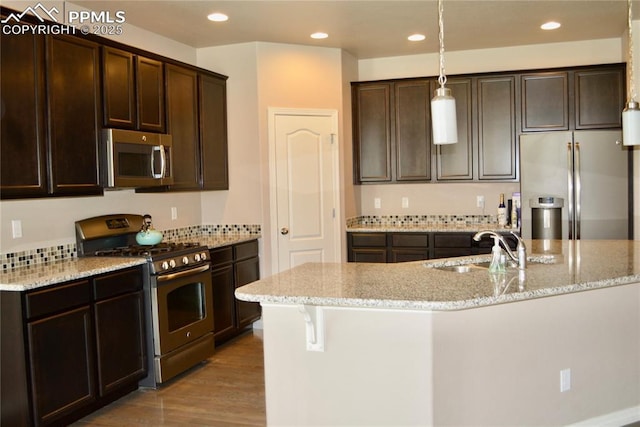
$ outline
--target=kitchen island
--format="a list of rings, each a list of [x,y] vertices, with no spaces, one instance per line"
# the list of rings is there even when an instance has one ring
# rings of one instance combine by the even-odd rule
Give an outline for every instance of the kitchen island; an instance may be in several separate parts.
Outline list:
[[[449,266],[487,262],[487,255],[393,264],[306,264],[237,289],[236,295],[240,300],[261,302],[263,310],[267,418],[269,425],[562,425],[588,421],[595,425],[623,425],[640,419],[640,241],[527,241],[530,263],[524,272],[511,268],[506,274],[493,274],[478,266],[465,273],[453,272]]]

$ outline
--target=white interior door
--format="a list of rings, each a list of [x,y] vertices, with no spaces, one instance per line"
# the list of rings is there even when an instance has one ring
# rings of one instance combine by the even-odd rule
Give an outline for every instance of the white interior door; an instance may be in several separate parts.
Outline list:
[[[272,200],[276,202],[272,209],[272,221],[276,226],[272,233],[273,242],[277,242],[273,252],[277,257],[277,263],[274,259],[274,273],[288,269],[307,262],[337,262],[340,256],[338,246],[339,239],[338,206],[338,164],[337,111],[326,111],[270,110],[270,130],[273,160],[270,165],[275,171],[275,190],[272,185]]]

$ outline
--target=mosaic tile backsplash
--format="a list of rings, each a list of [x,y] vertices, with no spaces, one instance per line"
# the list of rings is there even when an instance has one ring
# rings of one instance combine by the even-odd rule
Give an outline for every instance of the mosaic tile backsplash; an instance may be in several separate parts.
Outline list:
[[[347,219],[347,227],[353,227],[359,225],[378,225],[383,226],[387,225],[391,226],[412,225],[452,225],[463,226],[485,225],[489,226],[497,224],[497,216],[493,215],[391,215],[387,216],[360,216]]]
[[[60,245],[52,247],[35,249],[11,253],[4,253],[0,254],[0,261],[2,265],[2,271],[12,270],[11,269],[41,264],[53,261],[68,259],[77,257],[77,248],[75,243]],[[196,239],[201,236],[246,234],[261,235],[261,225],[241,225],[233,224],[231,225],[205,225],[185,227],[180,229],[162,230],[165,239],[168,240],[186,239],[191,238]]]

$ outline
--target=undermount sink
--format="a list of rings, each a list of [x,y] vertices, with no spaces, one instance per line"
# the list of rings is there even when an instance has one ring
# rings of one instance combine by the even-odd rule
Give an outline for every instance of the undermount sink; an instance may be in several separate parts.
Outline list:
[[[470,264],[456,265],[448,266],[434,267],[434,269],[444,271],[459,273],[468,273],[474,271],[485,271],[489,268],[489,263],[483,263],[481,264]]]
[[[427,267],[437,270],[458,273],[470,273],[476,271],[487,271],[490,265],[489,261],[484,262],[479,262],[466,264],[439,266],[431,266],[427,265]],[[555,264],[557,261],[555,257],[550,257],[537,257],[528,259],[528,265],[545,264]],[[517,271],[517,267],[515,263],[507,262],[507,272],[512,271]]]

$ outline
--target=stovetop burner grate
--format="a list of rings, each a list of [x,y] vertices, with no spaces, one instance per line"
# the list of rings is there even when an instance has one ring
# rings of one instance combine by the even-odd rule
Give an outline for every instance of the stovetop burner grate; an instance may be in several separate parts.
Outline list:
[[[134,245],[98,250],[94,252],[94,256],[152,256],[165,253],[180,251],[192,248],[198,248],[200,245],[196,243],[180,243],[166,242],[155,245]]]

